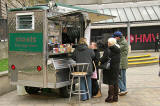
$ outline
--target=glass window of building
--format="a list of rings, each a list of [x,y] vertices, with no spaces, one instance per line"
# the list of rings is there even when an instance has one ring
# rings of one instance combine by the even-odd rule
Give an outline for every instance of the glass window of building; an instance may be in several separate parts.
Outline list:
[[[136,21],[142,21],[143,19],[137,7],[132,7],[134,8],[131,8],[136,19]]]
[[[150,20],[150,16],[149,15],[144,7],[139,7],[139,9],[141,13],[144,20]]]
[[[122,22],[124,22],[128,21],[128,20],[123,8],[119,8],[118,10],[119,14],[120,17]]]
[[[151,18],[151,20],[157,20],[158,18],[153,9],[154,8],[147,6],[149,7],[146,7],[147,10]]]
[[[117,9],[114,8],[114,10],[112,7],[111,11],[111,15],[116,16],[116,18],[113,18],[113,21],[116,22],[120,22],[120,19],[118,14]]]
[[[124,9],[129,20],[130,21],[135,21],[135,17],[132,13],[131,8],[124,8]]]
[[[160,20],[160,10],[159,6],[153,6],[154,11]]]
[[[111,13],[110,9],[104,9],[103,12],[104,10],[104,14],[111,15]],[[113,22],[113,19],[109,19],[107,20],[101,22]]]

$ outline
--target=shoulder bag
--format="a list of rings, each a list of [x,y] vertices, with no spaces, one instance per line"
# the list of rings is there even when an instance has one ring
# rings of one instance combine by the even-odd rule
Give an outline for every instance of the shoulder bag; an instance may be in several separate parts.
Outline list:
[[[111,58],[109,58],[108,61],[107,61],[99,66],[101,67],[99,68],[106,70],[110,70],[110,64]]]
[[[92,74],[91,78],[93,79],[97,79],[97,69],[94,61],[93,60],[94,69],[95,69],[93,73]]]

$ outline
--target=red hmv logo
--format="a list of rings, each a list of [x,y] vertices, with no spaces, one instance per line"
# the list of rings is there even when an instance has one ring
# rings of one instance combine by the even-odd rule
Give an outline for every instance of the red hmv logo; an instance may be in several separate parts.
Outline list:
[[[159,33],[154,34],[156,33],[150,33],[148,34],[133,34],[135,35],[131,34],[130,37],[130,43],[146,43],[155,42],[155,37],[160,35],[159,34]],[[128,36],[126,39],[128,40]]]

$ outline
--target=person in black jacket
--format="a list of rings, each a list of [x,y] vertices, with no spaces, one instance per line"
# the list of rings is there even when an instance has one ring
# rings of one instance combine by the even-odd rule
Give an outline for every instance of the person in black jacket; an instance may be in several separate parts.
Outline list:
[[[95,64],[97,72],[97,78],[98,79],[93,78],[95,79],[92,78],[92,96],[95,97],[101,97],[101,92],[99,87],[98,82],[97,80],[99,80],[99,69],[98,71],[99,67],[98,69],[100,57],[100,52],[97,47],[97,44],[95,42],[91,42],[90,48],[94,50],[95,56],[93,60]]]
[[[120,67],[120,46],[116,43],[116,39],[112,38],[109,38],[108,41],[108,48],[107,46],[102,57],[100,60],[102,64],[106,62],[106,60],[107,62],[109,58],[111,59],[110,64],[110,68],[112,69],[108,70],[103,70],[103,82],[104,84],[108,84],[109,85],[108,96],[105,100],[105,102],[117,102],[118,100],[118,78]]]
[[[93,72],[93,68],[92,61],[95,56],[95,54],[93,50],[88,48],[86,41],[86,39],[84,38],[80,38],[79,45],[78,45],[73,53],[73,59],[78,63],[90,63],[90,65],[87,71],[87,79],[89,90],[90,96],[92,96],[92,87],[91,76]],[[87,90],[85,83],[85,79],[82,77],[80,80],[80,89],[84,91],[88,91]],[[84,101],[89,99],[90,97],[89,98],[87,94],[82,94],[81,96],[81,100]]]
[[[155,52],[159,52],[159,47],[160,41],[159,36],[156,36],[155,41]]]

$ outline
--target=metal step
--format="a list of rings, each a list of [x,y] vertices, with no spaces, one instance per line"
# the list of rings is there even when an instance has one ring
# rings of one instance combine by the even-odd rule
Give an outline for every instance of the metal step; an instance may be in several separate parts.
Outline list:
[[[146,58],[134,59],[128,59],[128,62],[133,62],[140,61],[144,61],[151,60],[158,59],[158,57],[152,57],[150,58]]]
[[[147,64],[158,63],[160,61],[158,60],[154,60],[156,61],[152,61],[140,62],[128,63],[128,65],[136,65],[143,64]]]
[[[134,56],[129,56],[128,59],[139,58],[146,57],[150,57],[151,55],[152,54],[148,54],[146,55]]]

